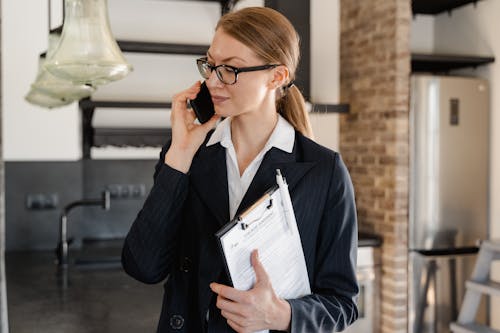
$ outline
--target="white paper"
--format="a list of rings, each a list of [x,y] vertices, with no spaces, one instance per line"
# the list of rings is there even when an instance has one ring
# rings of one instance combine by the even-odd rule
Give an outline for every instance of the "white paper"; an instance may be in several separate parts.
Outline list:
[[[282,181],[278,181],[279,189],[267,195],[265,199],[242,214],[241,219],[235,226],[220,237],[222,247],[230,275],[234,288],[241,290],[250,290],[255,283],[255,275],[251,262],[251,252],[256,248],[259,252],[259,258],[270,278],[273,287],[278,296],[284,299],[291,299],[301,297],[311,293],[305,260],[299,234],[287,185]]]

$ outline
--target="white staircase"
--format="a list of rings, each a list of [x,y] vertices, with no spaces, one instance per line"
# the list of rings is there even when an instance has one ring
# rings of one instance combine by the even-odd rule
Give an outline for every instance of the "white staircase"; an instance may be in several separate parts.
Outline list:
[[[500,333],[500,331],[491,328],[487,326],[481,325],[474,322],[482,295],[495,296],[500,296],[500,283],[489,280],[489,275],[492,261],[496,260],[500,260],[500,240],[495,241],[484,241],[481,245],[478,257],[470,280],[466,282],[466,291],[457,322],[451,322],[450,329],[456,333]]]

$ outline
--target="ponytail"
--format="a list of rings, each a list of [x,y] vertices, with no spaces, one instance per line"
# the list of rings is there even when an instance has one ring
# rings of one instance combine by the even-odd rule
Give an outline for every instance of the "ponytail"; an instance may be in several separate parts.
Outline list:
[[[283,88],[281,96],[277,101],[276,106],[278,112],[284,118],[299,132],[303,135],[311,139],[314,139],[313,131],[311,126],[308,112],[306,108],[304,97],[298,88],[293,83],[290,87]]]

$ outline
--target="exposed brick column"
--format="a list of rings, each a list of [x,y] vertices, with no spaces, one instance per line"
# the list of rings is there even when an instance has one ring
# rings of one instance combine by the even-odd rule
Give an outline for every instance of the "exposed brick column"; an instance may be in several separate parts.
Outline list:
[[[409,160],[409,95],[410,49],[409,35],[411,20],[411,2],[407,0],[341,0],[341,36],[340,41],[341,101],[351,104],[351,112],[340,120],[340,150],[350,171],[355,188],[360,230],[373,232],[383,237],[381,295],[380,332],[407,332],[407,247]]]

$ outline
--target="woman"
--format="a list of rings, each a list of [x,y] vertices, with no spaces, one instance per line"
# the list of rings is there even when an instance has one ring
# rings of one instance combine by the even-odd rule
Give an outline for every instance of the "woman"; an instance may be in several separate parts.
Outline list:
[[[156,283],[166,279],[165,292],[158,332],[251,332],[261,330],[273,330],[297,332],[330,332],[343,329],[354,321],[358,315],[355,300],[359,291],[355,276],[357,240],[356,215],[352,185],[346,168],[338,154],[319,145],[308,139],[312,134],[302,95],[293,82],[299,56],[298,36],[290,22],[275,10],[259,7],[240,10],[223,16],[219,22],[206,58],[198,59],[198,66],[211,94],[216,113],[209,121],[201,125],[195,122],[193,111],[186,108],[187,100],[195,98],[200,88],[200,82],[174,96],[172,103],[172,141],[163,148],[154,176],[154,184],[126,239],[122,256],[123,265],[128,274],[145,283]],[[275,171],[279,167],[288,182],[306,261],[312,294],[296,299],[282,300],[275,294],[255,250],[251,258],[257,281],[251,290],[241,291],[230,288],[214,233],[228,221],[251,204],[275,183]],[[226,118],[211,132],[220,117]]]

